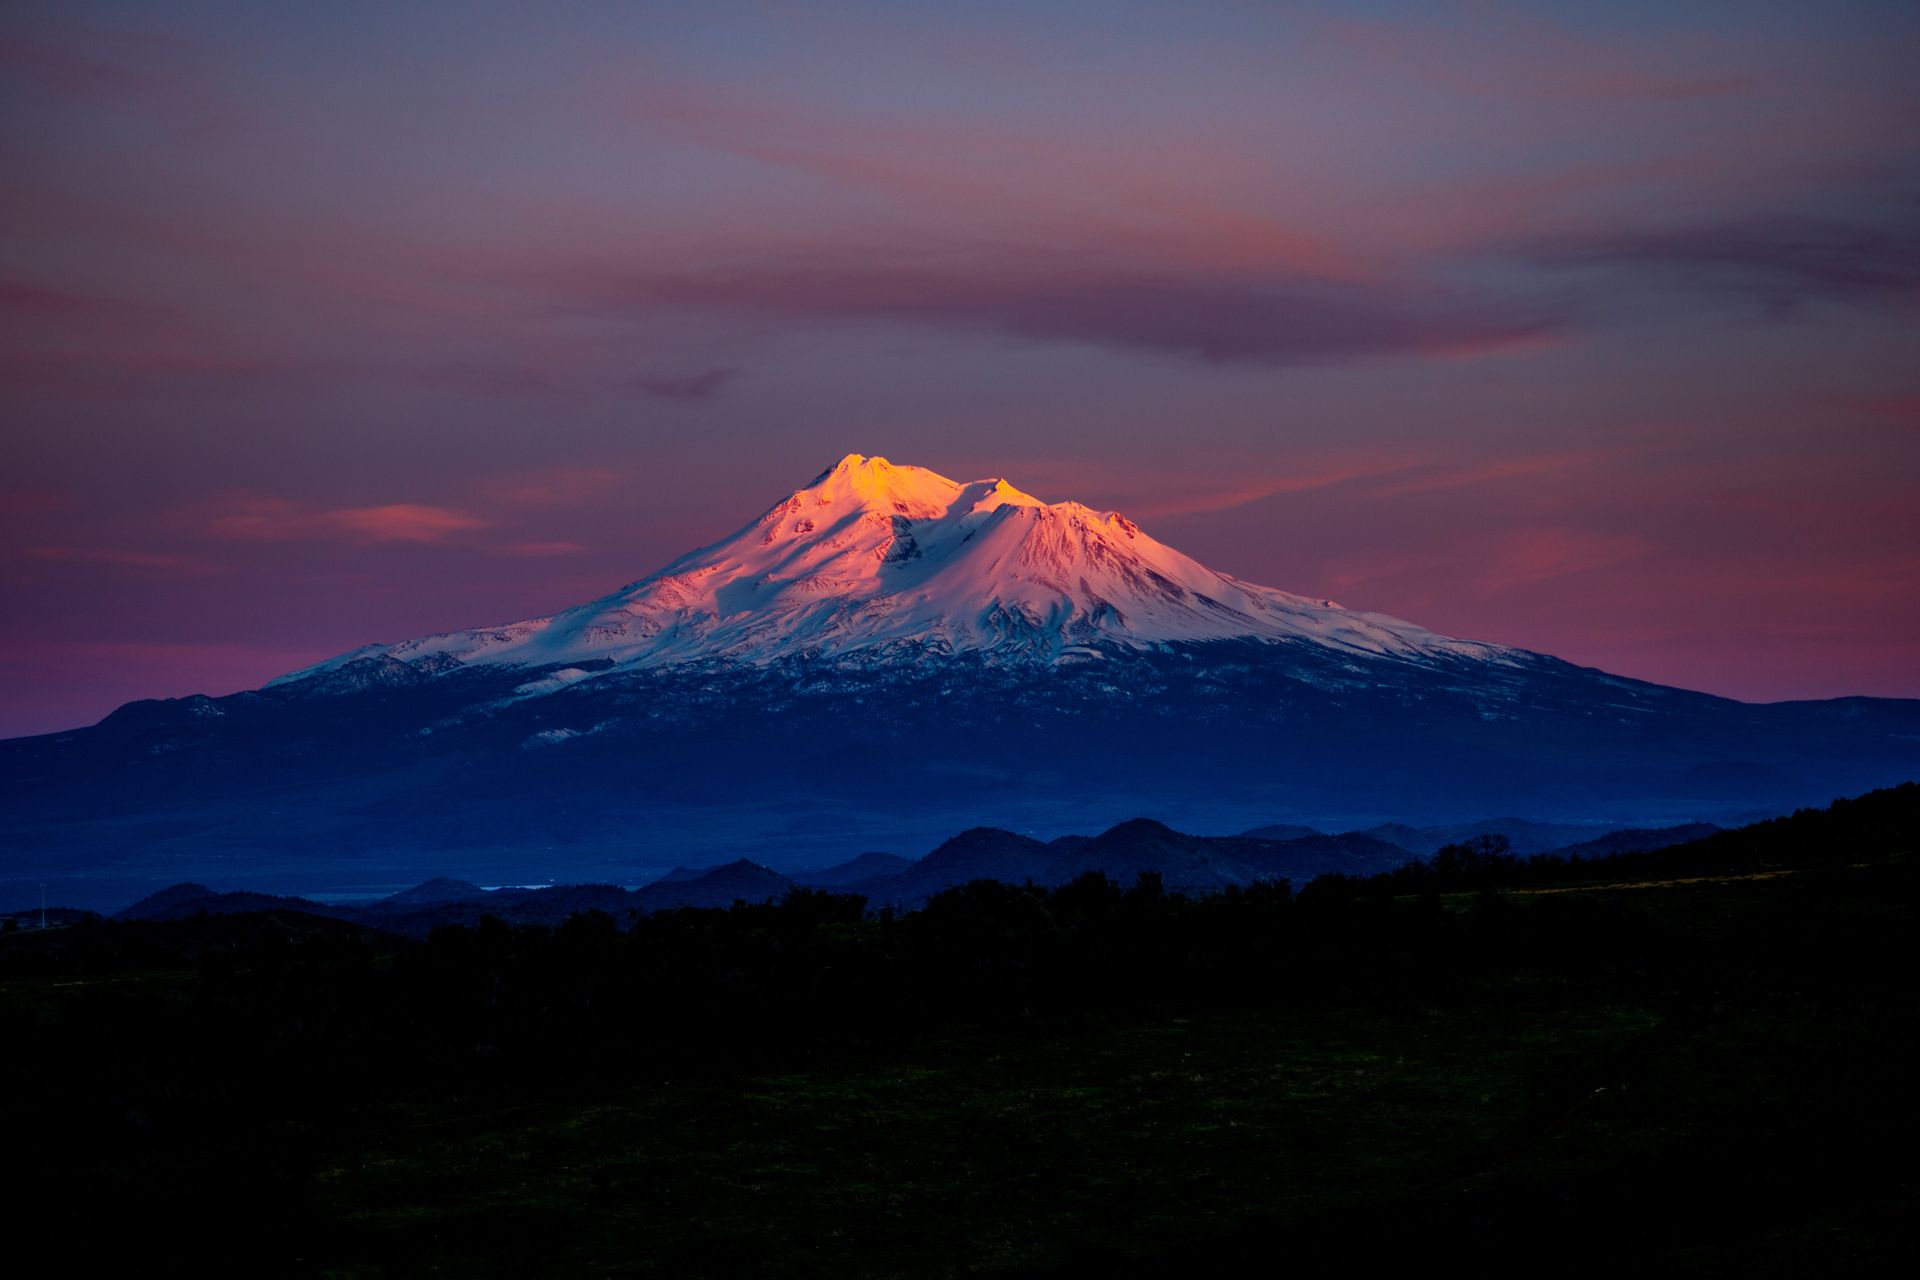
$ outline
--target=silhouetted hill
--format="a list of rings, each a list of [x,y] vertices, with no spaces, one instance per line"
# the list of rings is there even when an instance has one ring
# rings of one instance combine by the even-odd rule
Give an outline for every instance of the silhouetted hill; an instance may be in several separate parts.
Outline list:
[[[1027,882],[1058,883],[1063,862],[1061,852],[1037,840],[998,828],[977,827],[953,836],[892,880],[870,884],[876,897],[884,901],[905,904],[917,902],[945,888],[981,878],[1016,884]]]
[[[354,912],[305,899],[246,891],[216,892],[201,884],[183,883],[158,892],[117,913],[116,918],[124,920],[173,920],[202,913],[228,915],[258,912],[289,911],[339,919],[354,919]]]
[[[876,902],[913,906],[943,889],[978,879],[1058,886],[1088,871],[1099,871],[1120,884],[1131,884],[1142,872],[1158,872],[1166,889],[1200,894],[1264,880],[1286,879],[1300,883],[1330,871],[1362,876],[1399,868],[1415,856],[1397,846],[1356,832],[1337,837],[1318,834],[1287,840],[1270,840],[1239,836],[1212,837],[1183,834],[1158,821],[1142,818],[1123,822],[1094,837],[1071,836],[1044,843],[996,828],[976,828],[947,841],[896,878],[847,885]]]
[[[1610,832],[1600,837],[1549,851],[1559,857],[1590,859],[1602,858],[1624,853],[1644,852],[1666,848],[1705,838],[1723,830],[1720,826],[1710,823],[1693,823],[1663,828],[1628,828]]]
[[[216,893],[209,886],[195,882],[183,882],[158,891],[115,913],[117,919],[168,918],[173,911],[183,905],[212,897]]]
[[[1262,875],[1238,856],[1256,842],[1243,842],[1236,838],[1212,838],[1184,835],[1155,820],[1141,818],[1124,822],[1100,834],[1071,852],[1064,879],[1086,871],[1100,871],[1119,884],[1131,884],[1144,872],[1159,872],[1167,889],[1202,892],[1255,882]]]
[[[1624,852],[1613,855],[1606,865],[1609,871],[1636,872],[1656,869],[1677,874],[1725,871],[1756,871],[1816,862],[1843,866],[1860,859],[1920,853],[1920,783],[1911,782],[1850,798],[1837,799],[1824,809],[1803,808],[1792,814],[1733,829],[1721,830],[1689,842],[1643,852]]]
[[[1395,844],[1421,857],[1428,857],[1446,845],[1463,843],[1473,838],[1492,835],[1506,837],[1513,853],[1523,856],[1545,852],[1593,839],[1610,829],[1594,824],[1543,822],[1513,817],[1500,817],[1476,821],[1420,827],[1388,822],[1359,832]]]
[[[631,894],[632,906],[645,912],[681,907],[729,907],[735,902],[759,903],[778,898],[794,887],[793,880],[747,859],[738,859],[689,880],[658,881]]]
[[[100,918],[98,913],[83,909],[49,906],[44,909],[35,904],[18,910],[0,911],[0,928],[5,928],[9,923],[17,930],[40,928],[43,918],[47,926],[52,927],[71,925],[82,921]]]
[[[839,887],[901,874],[914,864],[912,860],[898,855],[882,852],[868,852],[848,861],[818,870],[796,872],[790,873],[791,879],[798,884],[816,887]]]
[[[476,901],[484,898],[488,892],[479,886],[466,881],[445,877],[436,877],[411,888],[400,891],[380,900],[379,906],[402,907],[461,901]]]

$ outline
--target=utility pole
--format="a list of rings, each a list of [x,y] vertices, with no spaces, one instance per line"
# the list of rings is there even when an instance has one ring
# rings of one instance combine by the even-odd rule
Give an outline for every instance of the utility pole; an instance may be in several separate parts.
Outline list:
[[[46,886],[44,882],[41,882],[40,887],[40,913],[41,917],[40,926],[44,931],[47,927],[46,910]]]

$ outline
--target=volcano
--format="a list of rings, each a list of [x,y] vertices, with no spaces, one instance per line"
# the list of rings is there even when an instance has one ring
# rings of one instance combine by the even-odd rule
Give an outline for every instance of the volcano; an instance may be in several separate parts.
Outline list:
[[[545,618],[365,646],[241,694],[129,703],[93,727],[0,744],[6,880],[94,878],[117,883],[241,877],[297,892],[431,877],[640,883],[676,865],[748,859],[777,868],[830,862],[868,848],[918,854],[965,827],[994,826],[1049,838],[1146,814],[1194,832],[1286,822],[1338,829],[1384,820],[1442,822],[1509,814],[1556,821],[1662,823],[1785,809],[1920,776],[1920,702],[1876,698],[1753,705],[1616,676],[1510,646],[1445,636],[1397,619],[1237,580],[1163,545],[1122,514],[1036,498],[999,478],[960,483],[925,469],[851,453],[733,534],[600,598]]]
[[[1449,639],[1402,621],[1239,581],[1214,571],[1153,539],[1126,517],[1073,502],[1045,503],[996,478],[961,484],[927,469],[851,454],[730,537],[600,599],[551,617],[361,649],[281,679],[287,684],[377,658],[534,668],[602,661],[624,669],[715,659],[763,665],[790,658],[850,658],[867,665],[974,653],[996,664],[1052,664],[1122,650],[1222,640],[1302,641],[1357,658],[1517,660],[1521,651]]]

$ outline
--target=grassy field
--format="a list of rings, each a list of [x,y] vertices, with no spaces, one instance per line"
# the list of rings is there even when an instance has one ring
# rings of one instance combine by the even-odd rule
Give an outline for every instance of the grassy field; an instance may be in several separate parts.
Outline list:
[[[1708,1274],[1797,1274],[1807,1267],[1872,1270],[1909,1256],[1914,1187],[1905,1170],[1912,1113],[1899,1072],[1913,1029],[1873,991],[1790,992],[1763,981],[1700,999],[1624,1000],[1553,976],[1521,974],[1453,994],[1442,1006],[1389,1011],[1301,1006],[953,1031],[904,1045],[824,1048],[799,1067],[701,1082],[652,1082],[566,1103],[405,1109],[362,1117],[367,1145],[334,1155],[321,1174],[312,1258],[332,1274],[524,1272],[877,1276],[1183,1268],[1202,1259],[1226,1268],[1301,1257],[1458,1255],[1521,1267],[1542,1248],[1563,1255],[1558,1265],[1655,1262]],[[1666,926],[1725,941],[1758,919],[1805,909],[1781,878],[1691,878],[1611,889]],[[1842,882],[1820,897],[1820,917],[1857,927],[1896,928],[1902,908]]]
[[[952,1034],[885,1053],[827,1055],[801,1069],[693,1085],[637,1087],[591,1101],[510,1111],[392,1115],[368,1126],[391,1137],[330,1165],[321,1176],[323,1217],[344,1232],[320,1252],[344,1274],[380,1274],[374,1259],[465,1275],[480,1267],[782,1274],[946,1274],[1031,1268],[1114,1250],[1141,1256],[1368,1202],[1414,1182],[1481,1177],[1534,1124],[1549,1094],[1573,1107],[1577,1080],[1658,1024],[1645,1010],[1438,1012],[1398,1021],[1358,1016],[1221,1013],[1140,1023]]]

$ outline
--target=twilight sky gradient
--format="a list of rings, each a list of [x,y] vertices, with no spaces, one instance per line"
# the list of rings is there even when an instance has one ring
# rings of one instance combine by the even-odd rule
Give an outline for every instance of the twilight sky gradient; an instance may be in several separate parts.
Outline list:
[[[851,450],[1121,510],[1190,555],[1240,577],[1648,678],[1754,699],[1920,691],[1920,9],[1908,2],[1099,4],[28,4],[0,12],[0,736],[77,726],[134,697],[237,690],[353,645],[536,615],[594,596],[732,530]]]

